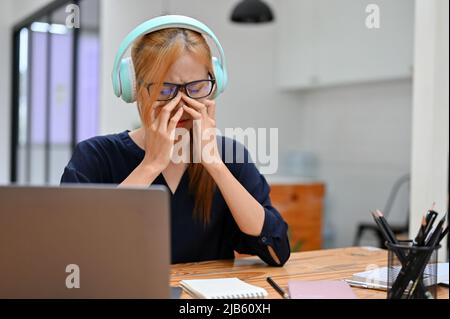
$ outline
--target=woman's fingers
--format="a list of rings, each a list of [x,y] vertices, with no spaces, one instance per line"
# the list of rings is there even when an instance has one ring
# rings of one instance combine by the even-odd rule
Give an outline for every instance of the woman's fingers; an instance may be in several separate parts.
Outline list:
[[[157,125],[156,108],[157,110],[158,104],[156,101],[151,107],[150,114],[150,120],[151,125]]]
[[[205,104],[207,108],[207,112],[210,118],[214,120],[215,120],[216,110],[216,105],[215,101],[211,100],[205,100]]]
[[[189,105],[190,106],[198,112],[205,116],[207,115],[207,110],[205,105],[191,98],[184,94],[182,96],[183,100],[187,102]]]
[[[140,88],[138,92],[140,99],[138,99],[138,101],[142,101],[142,104],[138,103],[138,107],[140,115],[144,120],[144,122],[146,122],[145,126],[149,127],[153,126],[156,120],[155,109],[157,105],[157,102],[156,102],[150,105],[150,97],[149,98],[148,91],[142,88]],[[148,118],[146,117],[144,118],[144,111],[147,111],[147,106],[148,104],[150,109],[149,112],[150,117],[150,121],[148,124],[147,122]]]
[[[160,113],[158,117],[159,121],[159,125],[158,126],[160,129],[167,130],[168,124],[170,117],[171,113],[175,108],[177,106],[181,99],[181,95],[180,93],[168,103],[164,106],[162,108]]]
[[[185,105],[183,105],[183,110],[187,112],[187,113],[191,115],[194,120],[200,120],[202,117],[201,113],[198,112],[189,106]]]
[[[178,122],[181,118],[182,114],[183,114],[184,110],[183,108],[179,108],[172,118],[170,119],[168,127],[168,132],[171,134],[175,129]]]

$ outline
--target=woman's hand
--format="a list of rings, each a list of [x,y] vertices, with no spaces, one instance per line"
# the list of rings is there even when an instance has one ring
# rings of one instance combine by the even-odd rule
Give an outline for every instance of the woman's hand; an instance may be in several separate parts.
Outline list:
[[[182,93],[182,99],[185,103],[183,106],[184,111],[191,115],[193,119],[193,142],[194,140],[193,151],[194,161],[201,162],[207,169],[212,165],[220,164],[222,161],[217,145],[216,132],[215,107],[215,101],[211,100],[205,100],[201,102],[193,99]]]
[[[144,126],[144,140],[145,156],[143,160],[118,187],[139,186],[146,187],[151,184],[164,169],[169,165],[174,147],[174,139],[176,126],[184,111],[182,107],[171,117],[172,112],[181,100],[180,94],[164,106],[160,106],[159,103],[155,103],[152,107],[150,115],[151,117],[151,123],[148,127]]]
[[[145,133],[145,156],[143,162],[145,164],[153,166],[156,170],[161,172],[169,165],[171,158],[174,146],[175,131],[177,124],[181,117],[184,111],[184,109],[180,107],[175,114],[171,117],[172,112],[181,100],[181,94],[178,94],[175,98],[165,105],[161,107],[157,102],[152,106],[151,115],[151,123],[149,127],[144,127]]]

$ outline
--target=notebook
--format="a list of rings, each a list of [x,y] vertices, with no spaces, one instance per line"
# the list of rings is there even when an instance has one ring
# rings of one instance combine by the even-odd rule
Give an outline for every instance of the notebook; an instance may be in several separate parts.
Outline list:
[[[388,285],[387,281],[388,275],[388,271],[387,267],[382,267],[363,272],[355,273],[349,281],[351,283],[358,283],[366,285],[366,288],[370,288],[377,289],[386,290]],[[448,285],[449,277],[449,263],[437,263],[437,283],[440,283]],[[424,272],[425,276],[425,285],[430,285],[431,277],[427,277],[427,269],[426,267]],[[399,272],[401,267],[397,267]]]
[[[291,299],[357,299],[351,288],[346,282],[342,281],[333,281],[329,280],[319,281],[310,281],[292,280],[288,282],[289,295]]]
[[[353,274],[352,278],[347,281],[351,284],[360,284],[367,288],[375,289],[380,290],[386,290],[388,285],[387,281],[388,275],[387,271],[387,267],[382,267],[370,270]],[[399,268],[400,271],[400,267]]]
[[[237,299],[260,298],[265,298],[268,294],[265,289],[249,284],[237,278],[222,278],[218,279],[208,279],[182,280],[180,283],[181,287],[187,291],[188,293],[197,298],[210,299]]]

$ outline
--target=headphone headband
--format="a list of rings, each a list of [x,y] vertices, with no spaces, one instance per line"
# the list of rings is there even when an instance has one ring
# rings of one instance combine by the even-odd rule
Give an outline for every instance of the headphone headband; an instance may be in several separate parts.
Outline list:
[[[227,78],[224,51],[218,39],[209,27],[197,20],[190,17],[178,15],[167,15],[154,18],[143,23],[138,26],[127,35],[120,45],[114,61],[112,76],[113,87],[115,95],[119,97],[121,96],[123,90],[120,84],[120,74],[119,70],[122,59],[126,52],[136,39],[143,35],[166,28],[183,28],[198,32],[208,36],[213,40],[219,52],[219,61],[222,66],[225,82]]]

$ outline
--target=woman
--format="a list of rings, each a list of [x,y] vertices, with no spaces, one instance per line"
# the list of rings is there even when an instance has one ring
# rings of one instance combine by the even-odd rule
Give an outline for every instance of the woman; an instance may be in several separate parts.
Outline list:
[[[73,155],[64,172],[60,183],[108,183],[117,184],[121,187],[132,186],[165,185],[171,190],[171,213],[172,263],[188,262],[234,258],[234,252],[257,255],[269,265],[281,266],[289,259],[290,252],[287,234],[287,226],[277,211],[271,206],[268,184],[251,161],[245,149],[244,163],[225,163],[223,147],[228,141],[222,137],[216,140],[215,129],[215,103],[212,99],[215,90],[214,73],[210,48],[202,35],[192,30],[181,28],[167,28],[143,35],[134,42],[132,49],[132,58],[136,79],[136,97],[142,126],[134,131],[92,138],[78,144]],[[189,161],[174,161],[174,146],[186,143],[188,147],[180,148]],[[193,150],[208,146],[207,159],[200,156],[200,161],[193,161]],[[197,139],[192,137],[192,132],[208,133],[209,139]]]

